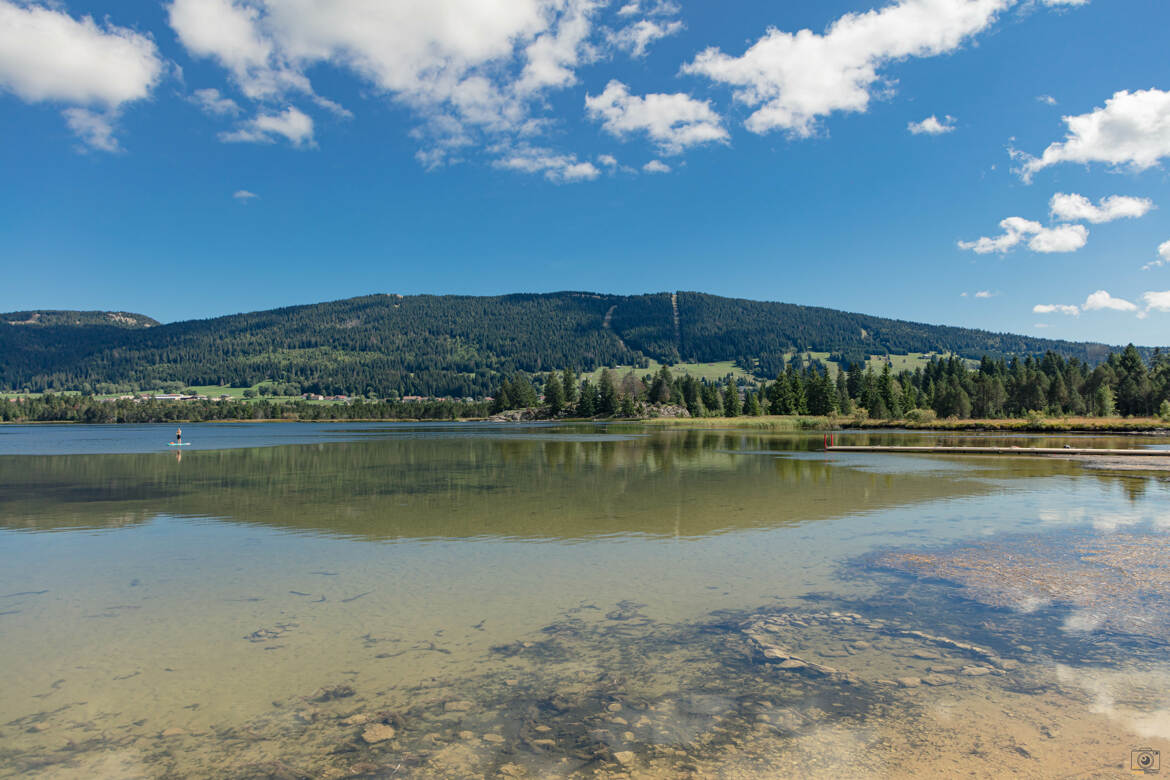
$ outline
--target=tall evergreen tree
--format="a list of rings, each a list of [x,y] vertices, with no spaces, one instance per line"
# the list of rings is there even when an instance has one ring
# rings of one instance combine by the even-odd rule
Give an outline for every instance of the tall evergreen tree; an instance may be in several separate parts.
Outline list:
[[[613,375],[613,371],[607,368],[602,370],[598,383],[597,414],[605,416],[613,416],[618,410],[618,397]]]
[[[741,404],[738,387],[734,379],[729,376],[725,389],[723,400],[723,405],[724,415],[728,417],[734,417],[739,416],[741,409]]]
[[[564,407],[565,401],[563,389],[557,373],[550,373],[545,383],[544,391],[545,403],[549,406],[551,414],[556,415],[560,413]]]
[[[581,381],[578,395],[577,408],[577,416],[582,417],[592,417],[598,414],[598,398],[597,389],[587,377]]]
[[[577,379],[576,372],[569,368],[565,368],[562,372],[561,382],[564,398],[566,404],[573,404],[577,399]]]

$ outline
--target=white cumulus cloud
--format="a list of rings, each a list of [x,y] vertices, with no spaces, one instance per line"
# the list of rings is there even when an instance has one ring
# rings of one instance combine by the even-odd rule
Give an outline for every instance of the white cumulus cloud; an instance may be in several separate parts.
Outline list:
[[[602,127],[613,136],[622,137],[636,133],[645,133],[666,154],[678,154],[692,146],[713,142],[724,142],[729,137],[720,117],[707,102],[695,99],[683,93],[663,94],[631,95],[626,85],[615,80],[610,82],[600,95],[587,95],[585,101],[586,112],[589,117],[602,123]]]
[[[650,173],[668,173],[672,170],[670,166],[659,160],[652,160],[643,165],[642,171]]]
[[[1151,199],[1115,195],[1104,198],[1095,205],[1082,195],[1070,193],[1057,193],[1052,196],[1050,203],[1051,214],[1054,218],[1064,221],[1084,220],[1095,224],[1108,222],[1123,218],[1141,218],[1155,206]]]
[[[244,189],[240,189],[233,193],[232,197],[237,200],[243,203],[253,199],[260,198],[257,194]]]
[[[1089,232],[1083,225],[1075,224],[1063,225],[1052,228],[1043,228],[1029,240],[1028,246],[1032,251],[1040,253],[1064,253],[1076,251],[1085,246]]]
[[[1038,222],[1018,217],[1007,217],[999,223],[1004,232],[1000,236],[982,237],[974,241],[958,241],[959,249],[972,250],[977,254],[986,254],[996,252],[1004,253],[1014,248],[1026,239],[1028,248],[1035,252],[1044,253],[1059,253],[1076,251],[1086,244],[1089,231],[1082,225],[1061,225],[1049,228]]]
[[[1127,166],[1134,171],[1141,171],[1157,165],[1161,158],[1170,156],[1170,92],[1149,89],[1135,92],[1119,91],[1106,101],[1105,106],[1086,114],[1062,117],[1068,128],[1064,141],[1050,144],[1038,158],[1016,151],[1015,156],[1023,162],[1017,172],[1028,182],[1035,173],[1050,166],[1065,162],[1082,163],[1100,162],[1119,167]]]
[[[245,96],[261,103],[260,112],[299,94],[341,117],[350,113],[330,99],[317,95],[308,75],[323,66],[351,73],[375,91],[412,110],[420,122],[412,136],[423,145],[417,157],[430,167],[459,158],[460,152],[476,146],[486,149],[532,137],[554,121],[546,93],[576,84],[576,68],[601,56],[604,45],[592,19],[604,4],[601,0],[262,0],[170,0],[169,22],[190,54],[218,62]]]
[[[278,137],[283,137],[295,146],[313,146],[314,124],[312,118],[294,107],[289,107],[279,114],[260,114],[244,123],[238,130],[220,134],[220,139],[226,142],[244,142],[271,143]]]
[[[1082,307],[1085,311],[1106,309],[1120,311],[1135,311],[1139,308],[1130,301],[1114,297],[1104,290],[1098,290],[1088,296]]]
[[[1170,291],[1165,291],[1159,292],[1151,291],[1143,294],[1142,299],[1146,303],[1147,311],[1154,310],[1162,312],[1170,312]]]
[[[833,22],[822,35],[806,29],[793,33],[771,28],[741,56],[731,56],[712,46],[701,53],[682,70],[736,88],[735,99],[755,109],[746,122],[747,129],[758,134],[781,128],[800,138],[816,133],[818,119],[834,112],[864,112],[878,89],[888,89],[891,82],[880,74],[883,68],[904,58],[937,56],[960,48],[966,40],[987,28],[1014,0],[901,0],[879,10],[847,14]]]
[[[1033,312],[1039,314],[1045,314],[1056,313],[1073,316],[1079,315],[1080,311],[1079,307],[1075,305],[1055,304],[1038,304],[1033,307]]]
[[[68,105],[63,114],[68,125],[88,146],[112,152],[118,148],[113,129],[119,112],[124,105],[147,98],[160,79],[165,65],[150,37],[105,21],[100,26],[89,16],[76,19],[61,11],[34,3],[16,3],[0,0],[0,90],[8,91],[27,102],[50,102]]]
[[[955,118],[947,114],[941,122],[934,114],[920,121],[908,123],[908,129],[910,133],[916,135],[920,134],[937,135],[951,132],[956,129],[954,124]]]
[[[994,297],[997,294],[987,290],[980,290],[975,293],[974,297],[977,299],[986,299]]]

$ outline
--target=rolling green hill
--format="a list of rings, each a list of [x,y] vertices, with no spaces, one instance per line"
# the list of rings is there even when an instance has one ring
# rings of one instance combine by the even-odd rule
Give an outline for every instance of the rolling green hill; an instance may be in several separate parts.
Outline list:
[[[104,312],[18,312],[0,317],[0,390],[112,390],[159,387],[165,384],[250,386],[269,379],[316,392],[456,396],[489,395],[502,375],[517,371],[538,372],[567,367],[588,371],[607,365],[647,366],[650,361],[732,362],[768,377],[794,352],[825,352],[849,357],[917,352],[952,353],[968,358],[1053,352],[1092,363],[1104,358],[1110,347],[900,321],[822,308],[727,298],[692,292],[624,296],[579,292],[482,297],[373,295],[339,301],[159,325],[145,316]]]

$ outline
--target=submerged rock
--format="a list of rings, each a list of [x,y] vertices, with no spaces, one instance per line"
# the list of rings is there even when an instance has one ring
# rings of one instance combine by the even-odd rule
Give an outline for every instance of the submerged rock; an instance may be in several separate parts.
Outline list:
[[[321,703],[354,696],[357,692],[351,685],[344,684],[320,688],[313,695],[309,697],[309,701]]]
[[[386,724],[378,723],[367,727],[363,732],[361,736],[364,741],[369,744],[376,744],[394,738],[397,732],[393,727]]]
[[[618,762],[624,766],[632,765],[636,760],[636,754],[631,751],[619,751],[614,753],[614,757]]]
[[[473,702],[465,700],[452,700],[454,701],[449,701],[444,704],[444,711],[448,713],[460,713],[469,712],[474,706]]]

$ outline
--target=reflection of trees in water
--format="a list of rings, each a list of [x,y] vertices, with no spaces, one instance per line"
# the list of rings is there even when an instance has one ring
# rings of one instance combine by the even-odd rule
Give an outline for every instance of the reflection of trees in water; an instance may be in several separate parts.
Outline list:
[[[897,469],[914,459],[880,461],[883,471],[845,467],[837,459],[804,456],[821,448],[821,437],[695,430],[632,437],[574,436],[562,433],[500,437],[456,434],[187,453],[180,463],[169,454],[14,456],[3,458],[0,473],[0,526],[14,528],[116,527],[161,513],[222,517],[229,520],[366,538],[498,536],[568,538],[610,533],[701,535],[724,529],[764,527],[987,491],[989,487],[955,474]],[[977,475],[1021,477],[1081,473],[1075,463],[1035,459],[979,460]],[[1098,480],[1119,480],[1132,499],[1143,495],[1146,479],[1098,473]]]

